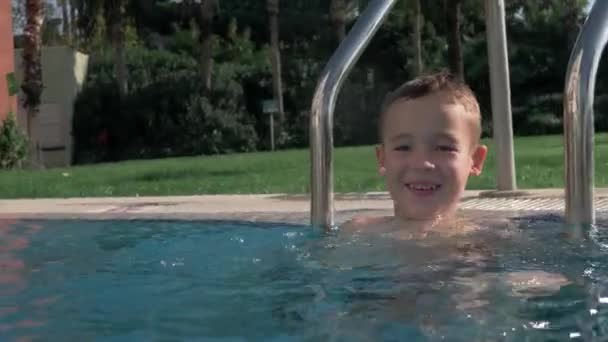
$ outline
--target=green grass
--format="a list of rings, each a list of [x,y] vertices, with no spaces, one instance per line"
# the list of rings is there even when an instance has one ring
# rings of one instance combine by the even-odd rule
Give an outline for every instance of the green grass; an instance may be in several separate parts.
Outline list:
[[[308,193],[310,167],[308,150],[291,150],[287,151],[227,155],[133,161],[37,171],[28,170],[0,171],[0,198],[74,197],[170,195],[258,193]],[[561,136],[517,137],[515,143],[517,180],[519,188],[546,188],[563,187],[563,145]],[[373,146],[341,148],[335,149],[335,192],[345,192],[384,191],[383,180],[377,174]],[[596,139],[596,186],[608,186],[608,134],[597,134]],[[469,189],[491,189],[495,187],[495,150],[492,142],[485,140],[491,151],[482,176],[470,178]]]

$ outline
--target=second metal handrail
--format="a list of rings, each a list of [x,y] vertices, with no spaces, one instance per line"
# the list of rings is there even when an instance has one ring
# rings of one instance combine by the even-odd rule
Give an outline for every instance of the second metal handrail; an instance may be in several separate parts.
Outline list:
[[[594,175],[593,141],[594,137],[594,117],[593,110],[595,82],[600,59],[603,50],[608,40],[608,1],[596,1],[590,12],[571,54],[566,78],[564,94],[564,135],[565,143],[566,219],[569,224],[594,224],[595,216],[593,199]]]

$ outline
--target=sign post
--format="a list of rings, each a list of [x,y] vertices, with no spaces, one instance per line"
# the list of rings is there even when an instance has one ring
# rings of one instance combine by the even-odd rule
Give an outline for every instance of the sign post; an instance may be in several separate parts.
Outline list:
[[[268,114],[269,114],[270,136],[271,146],[271,150],[274,151],[275,150],[274,131],[274,118],[273,118],[275,113],[278,113],[278,104],[276,100],[265,100],[262,102],[263,108],[263,113]]]

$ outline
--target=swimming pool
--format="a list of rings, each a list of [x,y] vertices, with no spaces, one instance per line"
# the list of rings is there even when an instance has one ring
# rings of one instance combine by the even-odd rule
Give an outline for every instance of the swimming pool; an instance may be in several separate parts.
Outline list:
[[[559,219],[518,218],[507,225],[482,230],[472,236],[449,240],[433,237],[422,240],[403,240],[389,234],[324,233],[299,224],[252,223],[243,221],[110,221],[65,220],[0,221],[0,335],[7,339],[84,340],[122,341],[159,339],[236,341],[249,340],[402,340],[415,341],[438,340],[460,341],[485,340],[537,341],[578,339],[582,340],[605,339],[608,335],[608,298],[606,252],[602,244],[605,239],[596,232],[594,241],[573,240],[557,236],[563,227]],[[569,281],[561,287],[539,287],[527,278],[528,285],[504,281],[513,275],[529,272],[533,274],[560,275]]]

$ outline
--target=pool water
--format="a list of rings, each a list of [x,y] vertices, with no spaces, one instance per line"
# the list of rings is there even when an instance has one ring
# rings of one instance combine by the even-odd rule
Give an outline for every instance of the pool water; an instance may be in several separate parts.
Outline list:
[[[608,339],[608,260],[601,228],[593,233],[594,239],[567,239],[557,234],[565,228],[558,220],[521,219],[508,226],[492,227],[466,237],[456,238],[429,237],[422,240],[401,240],[389,234],[324,233],[300,225],[213,221],[0,221],[0,336],[2,340],[113,341],[155,340],[264,341],[320,340],[339,341],[454,341],[499,340],[503,341],[604,340]]]

